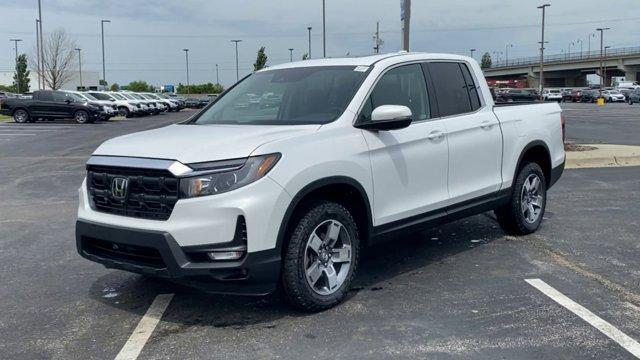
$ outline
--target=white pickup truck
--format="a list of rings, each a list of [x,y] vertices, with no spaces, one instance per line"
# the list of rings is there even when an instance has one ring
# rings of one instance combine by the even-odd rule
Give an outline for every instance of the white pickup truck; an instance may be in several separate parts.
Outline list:
[[[556,103],[496,107],[478,64],[472,58],[444,54],[400,53],[357,58],[308,60],[269,67],[247,76],[186,122],[123,136],[104,142],[87,161],[87,176],[80,189],[76,233],[77,249],[82,256],[112,268],[167,278],[216,293],[263,295],[272,292],[280,283],[288,300],[298,308],[314,311],[329,308],[343,300],[357,271],[361,248],[386,238],[403,247],[400,234],[410,234],[441,223],[492,210],[506,233],[529,234],[539,227],[545,211],[547,191],[560,177],[564,168],[563,128],[561,110]]]

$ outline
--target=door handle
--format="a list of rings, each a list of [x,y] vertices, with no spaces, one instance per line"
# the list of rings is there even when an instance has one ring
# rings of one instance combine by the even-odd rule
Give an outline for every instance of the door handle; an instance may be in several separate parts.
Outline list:
[[[494,123],[491,122],[487,120],[483,121],[482,121],[480,125],[482,129],[488,129],[493,127]]]
[[[434,130],[427,135],[427,138],[430,140],[438,140],[444,137],[444,133],[438,130]]]

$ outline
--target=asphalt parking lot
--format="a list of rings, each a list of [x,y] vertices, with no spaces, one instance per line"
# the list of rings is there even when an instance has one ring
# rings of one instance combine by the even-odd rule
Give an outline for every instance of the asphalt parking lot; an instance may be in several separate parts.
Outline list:
[[[640,338],[640,167],[568,170],[550,193],[545,222],[538,233],[520,238],[505,236],[489,212],[369,249],[364,255],[359,275],[346,303],[317,315],[295,312],[282,303],[278,295],[258,298],[207,295],[162,281],[101,267],[76,255],[74,232],[77,190],[84,176],[84,164],[93,149],[105,139],[183,120],[193,111],[88,125],[59,122],[28,124],[0,124],[0,309],[0,359],[114,359],[129,340],[159,294],[174,294],[156,325],[138,359],[230,358],[235,359],[365,358],[512,359],[631,359],[633,343],[624,348],[580,316],[579,308],[561,306],[557,294],[541,291],[548,285],[634,341]],[[567,111],[567,138],[577,142],[602,142],[640,145],[640,107],[617,103],[600,109],[591,104],[562,104]]]

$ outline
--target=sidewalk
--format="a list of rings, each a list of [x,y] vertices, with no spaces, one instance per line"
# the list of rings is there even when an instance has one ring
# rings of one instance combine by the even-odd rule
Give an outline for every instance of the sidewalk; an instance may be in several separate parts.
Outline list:
[[[583,168],[606,167],[635,166],[640,166],[640,146],[615,145],[609,144],[580,144],[580,146],[589,147],[594,147],[594,150],[576,151],[566,151],[566,168]]]

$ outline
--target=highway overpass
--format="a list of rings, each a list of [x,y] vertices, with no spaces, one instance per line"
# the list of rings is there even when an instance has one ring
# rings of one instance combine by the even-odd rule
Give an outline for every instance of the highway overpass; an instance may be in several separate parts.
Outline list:
[[[594,74],[600,76],[600,50],[591,52],[550,55],[544,58],[544,87],[570,87],[587,86],[587,74]],[[535,88],[539,87],[540,60],[539,56],[535,57],[510,59],[506,61],[494,62],[490,68],[483,69],[485,76],[488,80],[526,80],[528,87]],[[611,77],[623,77],[629,81],[640,81],[640,47],[608,49],[604,62],[606,69],[606,85],[611,84]]]

